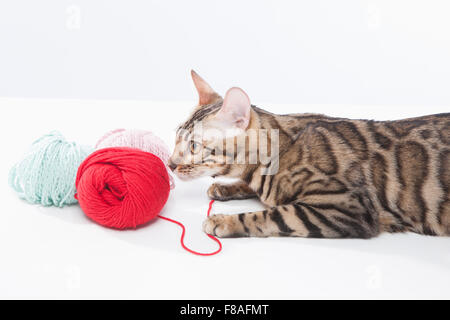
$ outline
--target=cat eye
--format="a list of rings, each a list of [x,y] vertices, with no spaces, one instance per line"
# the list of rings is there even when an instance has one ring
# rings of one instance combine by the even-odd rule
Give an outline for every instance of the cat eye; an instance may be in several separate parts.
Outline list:
[[[191,141],[190,144],[190,149],[192,154],[198,154],[196,153],[200,152],[201,148],[201,144],[197,142],[193,141]]]

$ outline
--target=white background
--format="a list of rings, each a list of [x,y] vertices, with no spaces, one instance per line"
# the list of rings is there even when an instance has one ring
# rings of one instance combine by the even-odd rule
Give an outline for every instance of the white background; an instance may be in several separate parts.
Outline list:
[[[173,147],[175,128],[191,110],[194,102],[104,101],[70,100],[0,99],[1,110],[9,116],[0,118],[5,153],[0,158],[0,193],[3,199],[0,214],[0,298],[166,298],[273,298],[450,298],[450,238],[421,236],[413,234],[384,234],[372,240],[345,240],[282,238],[247,238],[223,240],[224,252],[212,257],[198,257],[185,252],[179,245],[180,230],[176,225],[160,220],[136,231],[115,231],[98,226],[86,218],[78,206],[62,209],[33,206],[19,199],[6,183],[8,170],[19,159],[33,140],[53,129],[63,132],[67,139],[92,145],[107,131],[118,127],[151,129]],[[163,211],[162,215],[182,221],[187,227],[186,244],[196,250],[211,251],[216,250],[216,244],[202,233],[201,225],[206,215],[208,202],[205,192],[214,179],[206,178],[192,182],[176,181],[177,185]],[[292,105],[274,104],[267,109],[291,112],[301,109],[359,118],[365,116],[378,119],[412,116],[425,112],[409,107],[374,106],[370,107],[325,105]],[[255,200],[215,203],[212,213],[237,213],[262,209],[261,205]],[[444,111],[441,107],[429,107],[425,110],[430,113]]]
[[[0,6],[0,96],[170,100],[191,100],[191,85],[185,80],[191,67],[212,82],[218,90],[223,91],[234,85],[242,86],[261,101],[277,103],[307,103],[393,105],[450,105],[450,18],[450,3],[446,0],[319,0],[315,1],[259,0],[246,1],[234,0],[221,1],[201,0],[182,1],[152,0],[2,0]]]
[[[396,119],[450,110],[450,34],[449,5],[446,1],[168,1],[1,1],[0,6],[0,117],[0,129],[4,152],[0,158],[0,192],[2,196],[0,215],[0,298],[450,298],[450,239],[406,234],[384,234],[373,240],[324,240],[285,238],[223,240],[224,250],[217,256],[204,258],[191,255],[179,248],[179,227],[160,220],[135,231],[116,231],[103,228],[88,220],[77,206],[61,209],[32,206],[19,199],[6,184],[8,171],[34,139],[54,129],[60,130],[70,140],[91,145],[108,130],[121,127],[151,129],[173,147],[174,129],[188,115],[197,98],[189,78],[189,68],[194,68],[222,94],[231,86],[238,85],[247,90],[253,103],[272,112],[317,112],[353,118]],[[200,230],[209,203],[205,192],[213,179],[206,178],[188,183],[178,182],[162,214],[183,221],[188,229],[186,243],[196,250],[211,251],[217,247]],[[215,203],[214,213],[237,213],[261,208],[256,200]]]

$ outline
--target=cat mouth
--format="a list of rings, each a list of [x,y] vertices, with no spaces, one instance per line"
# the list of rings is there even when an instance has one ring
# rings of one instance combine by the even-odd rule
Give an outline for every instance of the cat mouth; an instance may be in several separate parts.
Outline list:
[[[212,174],[208,172],[203,171],[199,172],[190,172],[188,173],[177,170],[174,171],[175,174],[180,180],[185,181],[189,181],[194,180],[198,178],[205,177],[210,177],[215,178],[220,175],[218,174],[220,173],[214,173]]]
[[[197,175],[188,174],[181,172],[180,172],[177,170],[174,171],[175,174],[180,180],[185,181],[189,181],[194,179],[198,177]]]

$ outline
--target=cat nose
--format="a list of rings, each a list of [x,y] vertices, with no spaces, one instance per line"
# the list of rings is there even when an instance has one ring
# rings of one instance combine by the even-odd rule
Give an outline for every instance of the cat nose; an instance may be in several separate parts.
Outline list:
[[[172,172],[173,171],[176,169],[177,165],[178,164],[176,164],[170,160],[168,161],[168,165]]]

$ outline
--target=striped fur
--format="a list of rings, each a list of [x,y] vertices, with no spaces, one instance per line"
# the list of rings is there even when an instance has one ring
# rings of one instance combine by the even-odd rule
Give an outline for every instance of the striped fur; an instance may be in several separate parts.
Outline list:
[[[245,237],[290,236],[322,238],[371,238],[382,232],[415,232],[420,234],[446,236],[450,235],[450,113],[432,115],[397,121],[354,120],[311,114],[276,115],[252,106],[249,129],[279,129],[280,135],[279,172],[274,175],[260,175],[262,164],[218,164],[213,158],[219,155],[206,154],[205,161],[199,164],[177,167],[187,175],[198,176],[196,169],[214,176],[238,178],[238,182],[229,185],[213,184],[208,191],[209,197],[219,200],[244,199],[257,196],[267,209],[260,211],[229,215],[218,214],[207,219],[203,227],[205,232],[220,237]],[[201,116],[204,121],[219,109],[220,101],[200,109],[182,126],[186,128]],[[236,157],[239,149],[230,157]],[[224,144],[216,140],[215,144]]]

